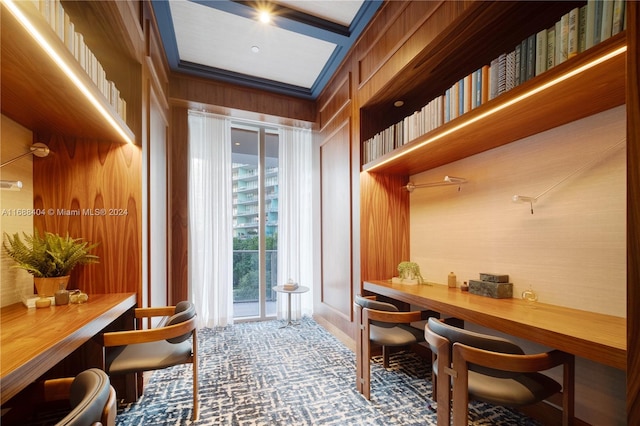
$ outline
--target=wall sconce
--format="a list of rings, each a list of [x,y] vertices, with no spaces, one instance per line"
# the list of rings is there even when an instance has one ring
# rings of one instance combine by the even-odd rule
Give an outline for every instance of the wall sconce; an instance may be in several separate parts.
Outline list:
[[[575,175],[605,158],[609,153],[611,151],[620,146],[626,142],[626,138],[621,141],[615,144],[603,151],[600,155],[596,156],[593,160],[571,173],[561,180],[548,188],[538,195],[534,197],[528,196],[519,195],[515,195],[511,198],[513,202],[521,203],[522,202],[530,204],[530,211],[532,215],[534,213],[533,204],[541,197],[570,178]]]
[[[12,159],[0,164],[0,168],[12,163],[25,156],[32,154],[36,156],[41,158],[49,156],[50,151],[49,147],[43,143],[36,143],[31,146],[29,151]]]
[[[420,184],[416,184],[412,182],[408,182],[404,187],[407,191],[411,193],[414,189],[418,188],[429,187],[443,186],[454,185],[458,185],[458,191],[460,191],[460,185],[468,182],[465,178],[449,176],[445,176],[443,181],[435,182]]]
[[[22,189],[23,185],[22,181],[4,180],[0,180],[0,189],[7,190],[13,190],[18,191]]]

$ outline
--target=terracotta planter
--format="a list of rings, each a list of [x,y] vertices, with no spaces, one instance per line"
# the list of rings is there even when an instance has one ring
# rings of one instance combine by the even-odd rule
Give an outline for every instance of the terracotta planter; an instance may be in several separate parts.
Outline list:
[[[60,289],[66,289],[70,276],[68,275],[66,276],[58,277],[36,278],[34,276],[34,281],[37,291],[38,295],[41,297],[53,297],[56,291]]]

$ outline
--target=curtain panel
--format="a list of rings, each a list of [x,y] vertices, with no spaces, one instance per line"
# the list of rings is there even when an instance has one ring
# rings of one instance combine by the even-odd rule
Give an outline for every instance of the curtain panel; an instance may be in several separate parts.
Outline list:
[[[225,326],[233,323],[233,267],[232,204],[231,131],[230,120],[210,114],[189,111],[189,192],[188,196],[189,238],[189,285],[190,297],[196,306],[201,327],[210,327]]]
[[[289,278],[303,286],[309,287],[312,291],[302,294],[292,294],[292,319],[298,319],[303,315],[311,315],[313,306],[312,299],[313,292],[312,223],[312,131],[308,129],[284,127],[279,131],[279,202],[278,225],[278,285],[284,284]],[[278,317],[283,318],[286,314],[286,295],[278,293]]]

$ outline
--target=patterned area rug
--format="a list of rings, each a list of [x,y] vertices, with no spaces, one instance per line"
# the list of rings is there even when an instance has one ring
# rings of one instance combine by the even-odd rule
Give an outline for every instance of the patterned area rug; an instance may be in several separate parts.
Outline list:
[[[125,426],[152,425],[325,425],[334,426],[357,425],[436,425],[435,403],[431,399],[430,366],[412,353],[400,353],[392,355],[390,369],[384,370],[379,359],[373,359],[371,375],[371,400],[367,401],[357,391],[355,385],[355,354],[309,317],[304,317],[299,327],[280,328],[283,322],[275,321],[237,324],[220,329],[204,329],[199,333],[200,380],[200,420],[191,422],[192,398],[191,365],[178,366],[154,372],[141,399],[118,412],[117,425]],[[470,425],[537,425],[530,420],[504,408],[475,403],[470,406]]]

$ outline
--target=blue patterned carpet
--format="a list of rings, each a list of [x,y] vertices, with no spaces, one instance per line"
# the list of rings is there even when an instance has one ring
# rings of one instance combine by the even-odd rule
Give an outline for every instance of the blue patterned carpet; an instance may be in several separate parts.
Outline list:
[[[191,365],[179,366],[154,372],[141,399],[118,412],[117,421],[119,426],[158,425],[234,425],[242,426],[283,425],[322,425],[335,426],[358,425],[436,425],[435,405],[431,398],[430,368],[423,360],[408,352],[392,355],[390,370],[384,370],[378,358],[372,366],[371,400],[367,401],[357,391],[355,385],[355,355],[338,340],[310,318],[304,317],[299,327],[280,328],[282,322],[241,323],[221,329],[205,329],[200,332],[200,420],[191,422],[192,396]],[[482,404],[471,404],[470,420],[473,425],[534,425],[537,424],[511,411]]]

